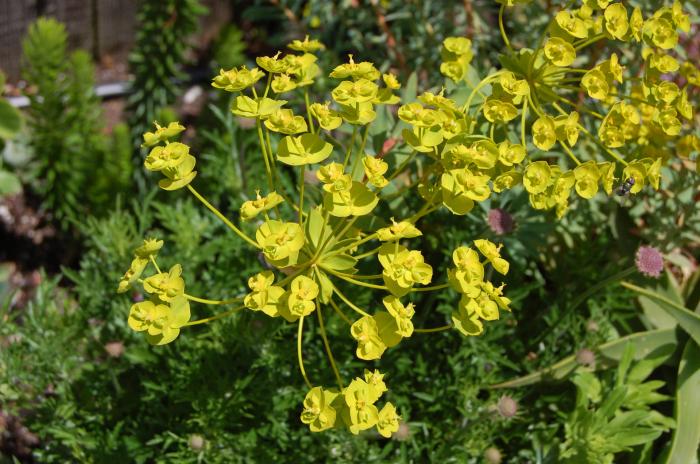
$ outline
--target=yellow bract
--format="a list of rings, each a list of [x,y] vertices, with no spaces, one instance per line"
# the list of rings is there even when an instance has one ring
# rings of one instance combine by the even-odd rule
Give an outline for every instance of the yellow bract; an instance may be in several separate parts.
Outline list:
[[[385,284],[394,296],[400,297],[410,292],[411,288],[418,283],[425,285],[429,284],[432,279],[433,271],[431,266],[425,262],[421,252],[417,250],[410,250],[398,244],[386,243],[379,250],[378,258],[384,270],[382,276]]]
[[[182,296],[171,299],[167,305],[158,300],[141,302],[133,305],[130,310],[128,320],[129,327],[135,331],[140,332],[146,332],[146,338],[149,343],[155,345],[161,345],[169,343],[179,336],[180,329],[189,321],[190,315],[190,308],[187,299]]]
[[[296,264],[299,252],[305,243],[304,236],[302,229],[297,223],[292,223],[275,220],[268,220],[257,229],[256,235],[256,239],[266,258],[270,263],[278,267],[286,267]]]
[[[256,191],[256,200],[249,200],[243,203],[240,209],[241,220],[248,221],[254,218],[260,213],[272,209],[285,201],[282,196],[273,191],[265,197],[261,197],[259,191]]]
[[[229,92],[239,92],[253,85],[264,76],[264,73],[257,68],[250,70],[245,66],[242,67],[225,71],[221,68],[219,75],[215,77],[212,83],[213,87],[225,90]]]
[[[552,37],[545,42],[544,50],[545,56],[554,64],[557,66],[564,67],[571,65],[576,57],[576,52],[572,44],[558,37]]]

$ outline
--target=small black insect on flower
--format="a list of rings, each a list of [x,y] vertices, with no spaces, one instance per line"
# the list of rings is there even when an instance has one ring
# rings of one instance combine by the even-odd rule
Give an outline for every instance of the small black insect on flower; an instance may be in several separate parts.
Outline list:
[[[631,177],[627,179],[616,189],[616,194],[619,196],[625,196],[629,194],[631,189],[634,185],[636,180],[632,177]]]

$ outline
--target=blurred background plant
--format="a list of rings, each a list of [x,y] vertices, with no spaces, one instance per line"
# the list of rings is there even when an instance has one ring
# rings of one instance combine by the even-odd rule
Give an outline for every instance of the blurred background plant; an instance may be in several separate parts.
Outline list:
[[[134,47],[129,56],[129,64],[133,79],[131,85],[132,91],[129,97],[129,123],[133,144],[140,145],[142,134],[151,128],[154,120],[167,124],[173,118],[161,111],[174,104],[180,88],[188,78],[183,68],[188,60],[187,52],[189,48],[187,40],[197,29],[199,17],[207,11],[199,0],[145,0],[140,3],[137,15],[138,27]],[[136,164],[140,166],[141,156]]]
[[[595,459],[634,463],[693,462],[700,430],[697,399],[700,370],[696,322],[700,299],[698,195],[700,183],[692,158],[664,169],[661,189],[621,198],[599,195],[592,201],[575,203],[562,221],[531,209],[525,191],[512,191],[460,218],[438,212],[426,226],[419,245],[435,269],[448,266],[447,251],[480,236],[503,244],[512,267],[506,282],[515,312],[492,326],[482,338],[466,340],[449,333],[409,339],[400,351],[389,351],[379,366],[392,365],[391,398],[406,422],[389,441],[375,435],[311,434],[297,422],[304,390],[287,343],[290,328],[250,312],[188,332],[177,344],[153,348],[126,328],[126,308],[142,294],[115,295],[114,290],[134,247],[146,236],[157,236],[168,244],[161,256],[165,266],[181,261],[191,293],[222,297],[245,292],[245,277],[259,269],[258,257],[224,231],[220,224],[183,197],[161,202],[160,194],[135,185],[144,174],[131,168],[144,129],[179,117],[189,63],[198,63],[206,80],[213,70],[252,63],[250,56],[281,51],[289,40],[309,33],[329,47],[320,59],[339,64],[348,53],[399,72],[409,98],[420,89],[440,90],[438,46],[447,35],[471,35],[475,49],[474,69],[481,75],[497,62],[502,43],[494,32],[499,5],[493,2],[285,1],[232,2],[233,18],[202,51],[182,39],[201,31],[202,1],[141,2],[137,38],[130,61],[133,78],[128,125],[110,125],[109,136],[103,122],[91,57],[84,50],[69,53],[65,28],[54,20],[41,20],[29,30],[24,47],[24,75],[30,100],[25,127],[17,123],[16,112],[0,101],[0,138],[7,139],[0,179],[3,259],[15,261],[15,247],[32,257],[0,265],[0,462],[121,462],[127,455],[132,462],[404,462],[531,463],[594,462],[592,444],[575,437],[610,435],[623,422],[648,438],[647,443],[628,441],[631,451],[616,446]],[[197,184],[225,214],[233,215],[264,174],[254,146],[256,134],[230,113],[228,97],[204,91],[204,109],[189,115],[187,138],[205,165]],[[22,188],[29,203],[53,216],[30,223],[35,233],[51,221],[74,237],[81,250],[74,263],[60,260],[66,242],[53,241],[50,254],[33,241],[21,241],[5,219],[15,211],[7,199]],[[664,253],[665,269],[660,280],[627,273],[628,284],[655,293],[656,298],[606,280],[630,268],[639,245],[653,245]],[[506,24],[514,44],[536,35],[560,6],[535,1],[517,10]],[[417,325],[442,325],[452,308],[447,298],[423,296],[415,301]],[[370,142],[378,153],[388,134],[396,145],[387,159],[398,163],[409,154],[399,139],[400,124],[390,133],[371,133]],[[304,344],[309,366],[322,365],[326,355],[313,325]],[[342,325],[328,324],[329,335],[339,341],[338,354],[355,350]],[[344,376],[362,368],[351,356],[338,356]],[[329,371],[310,368],[309,375],[330,384]],[[698,59],[698,45],[685,44],[689,59]],[[369,294],[356,294],[358,302],[369,302]],[[659,420],[640,425],[640,415]],[[634,362],[624,351],[634,344]]]
[[[23,75],[31,87],[28,120],[30,132],[29,141],[32,153],[25,166],[20,166],[24,181],[41,199],[42,207],[66,230],[71,222],[80,220],[86,215],[103,216],[113,207],[115,195],[126,190],[131,181],[130,153],[124,126],[116,127],[111,138],[105,135],[99,99],[94,92],[94,69],[91,58],[86,52],[78,50],[69,55],[67,51],[67,34],[63,25],[52,19],[40,19],[31,26],[23,43],[24,63]]]

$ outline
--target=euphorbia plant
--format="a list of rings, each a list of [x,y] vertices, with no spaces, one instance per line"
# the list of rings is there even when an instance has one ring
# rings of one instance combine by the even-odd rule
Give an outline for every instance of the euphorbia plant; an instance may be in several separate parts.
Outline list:
[[[335,316],[348,323],[348,335],[357,341],[356,356],[363,360],[378,360],[384,352],[414,334],[454,329],[468,337],[482,334],[485,321],[495,321],[510,302],[502,288],[485,279],[487,266],[505,276],[510,264],[501,255],[501,246],[479,238],[452,251],[454,268],[434,270],[411,240],[421,235],[421,220],[442,207],[459,216],[470,212],[475,204],[523,183],[535,208],[566,211],[572,189],[587,200],[597,193],[599,182],[610,195],[619,163],[625,180],[634,178],[633,194],[647,183],[657,186],[664,148],[682,131],[667,115],[689,111],[686,89],[669,90],[651,64],[673,59],[651,48],[646,53],[649,65],[634,86],[640,97],[622,97],[612,83],[622,81],[622,68],[615,54],[588,69],[572,68],[577,52],[599,40],[639,40],[662,49],[670,44],[666,25],[685,29],[684,17],[677,6],[660,10],[644,22],[636,9],[630,24],[623,5],[589,1],[578,10],[559,12],[534,49],[513,50],[504,32],[509,52],[502,57],[503,68],[490,74],[460,98],[472,56],[470,40],[456,37],[444,40],[442,72],[453,81],[454,94],[426,92],[398,107],[397,115],[406,127],[401,134],[412,153],[396,166],[390,166],[384,155],[367,148],[368,135],[379,106],[400,104],[394,92],[401,87],[395,75],[380,73],[372,63],[349,61],[334,68],[329,76],[338,82],[329,100],[309,95],[309,87],[321,72],[315,54],[324,48],[316,40],[293,41],[288,47],[296,53],[256,58],[258,67],[221,70],[212,86],[234,94],[232,113],[255,121],[267,180],[252,199],[240,205],[239,221],[224,216],[193,187],[196,159],[185,144],[171,141],[185,128],[175,123],[144,135],[145,146],[152,147],[144,165],[165,175],[158,185],[167,190],[187,189],[246,243],[263,254],[267,268],[248,278],[249,294],[215,301],[186,294],[179,264],[162,273],[155,256],[163,243],[150,239],[140,247],[118,290],[125,291],[136,282],[142,283],[151,300],[133,304],[128,321],[133,330],[145,331],[151,344],[172,342],[183,328],[223,318],[247,308],[298,325],[297,348],[299,368],[309,391],[303,403],[302,421],[314,432],[342,426],[355,433],[375,427],[385,437],[397,430],[400,418],[393,404],[375,405],[386,390],[383,373],[368,370],[348,383],[337,369],[324,321]],[[317,386],[307,377],[303,360],[302,333],[306,318],[315,316],[337,386]],[[417,309],[411,302],[414,292],[455,292],[451,323],[440,327],[414,327],[412,319]],[[405,217],[378,215],[378,204],[391,210],[388,200],[397,193],[418,195],[423,205]],[[382,306],[362,308],[340,290],[340,282],[376,292]],[[189,321],[191,302],[235,307],[206,319]],[[607,117],[562,95],[583,90],[609,107]],[[580,131],[593,140],[599,149],[573,154]],[[571,158],[573,169],[547,152],[558,143]],[[322,184],[320,197],[309,193],[307,170]],[[298,184],[290,190],[282,180],[290,170],[298,170]],[[357,265],[362,260],[374,265],[376,273],[359,275]],[[141,281],[140,275],[150,262],[157,273]],[[598,137],[585,128],[600,118]],[[349,128],[352,135],[343,139],[341,129]],[[568,105],[582,111],[565,111],[561,105]],[[515,119],[520,131],[509,129]]]

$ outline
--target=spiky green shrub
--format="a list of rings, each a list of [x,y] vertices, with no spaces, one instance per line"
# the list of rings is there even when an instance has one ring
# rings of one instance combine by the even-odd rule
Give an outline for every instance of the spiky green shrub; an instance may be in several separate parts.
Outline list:
[[[198,0],[146,0],[141,3],[137,16],[138,28],[135,46],[129,58],[130,69],[134,76],[129,104],[131,113],[129,123],[132,130],[133,140],[137,140],[146,129],[151,125],[159,110],[166,106],[173,104],[178,94],[178,80],[182,80],[185,76],[182,71],[182,66],[186,59],[185,54],[188,48],[187,37],[196,31],[198,26],[198,17],[207,11]]]
[[[31,26],[23,43],[24,60],[23,76],[31,85],[29,115],[30,139],[34,154],[32,189],[42,198],[43,206],[65,227],[70,221],[86,213],[101,215],[112,205],[114,196],[127,186],[130,175],[127,153],[122,149],[114,150],[104,132],[100,102],[94,91],[94,69],[90,56],[84,51],[67,52],[67,36],[64,25],[56,20],[41,18]]]

